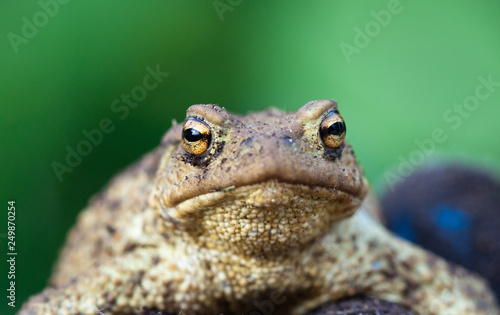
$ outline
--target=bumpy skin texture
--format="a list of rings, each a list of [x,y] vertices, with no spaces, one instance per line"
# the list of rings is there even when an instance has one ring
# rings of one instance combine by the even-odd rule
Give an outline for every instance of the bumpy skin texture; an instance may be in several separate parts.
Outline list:
[[[92,314],[96,311],[106,314],[136,314],[143,308],[186,314],[259,314],[264,309],[277,314],[302,314],[326,302],[358,294],[363,294],[401,303],[423,314],[499,314],[495,300],[484,281],[460,268],[451,266],[443,260],[390,234],[377,220],[374,198],[367,198],[368,186],[349,143],[335,150],[325,147],[318,133],[318,127],[327,114],[338,109],[335,101],[311,101],[294,113],[269,110],[241,117],[232,115],[216,105],[194,105],[188,109],[187,116],[202,120],[211,128],[212,140],[207,152],[199,157],[186,152],[181,142],[182,125],[174,126],[165,136],[160,147],[113,180],[103,192],[92,200],[71,232],[52,279],[53,286],[32,298],[23,307],[20,314]]]

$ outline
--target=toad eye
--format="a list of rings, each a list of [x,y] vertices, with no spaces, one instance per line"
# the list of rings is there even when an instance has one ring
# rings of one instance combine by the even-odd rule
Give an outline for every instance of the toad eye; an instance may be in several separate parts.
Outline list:
[[[322,140],[325,145],[330,148],[338,148],[343,144],[346,133],[346,127],[343,119],[340,114],[336,112],[332,112],[327,115],[321,123],[319,129],[319,133]]]
[[[188,118],[183,126],[182,137],[183,146],[187,152],[193,154],[198,155],[202,154],[207,151],[208,147],[210,146],[212,135],[210,128],[207,124],[198,119],[194,118]]]

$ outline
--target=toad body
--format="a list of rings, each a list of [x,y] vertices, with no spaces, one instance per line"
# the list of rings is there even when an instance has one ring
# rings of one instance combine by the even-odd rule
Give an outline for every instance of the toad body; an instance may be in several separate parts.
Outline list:
[[[169,129],[158,148],[112,180],[104,191],[92,199],[71,232],[51,281],[53,285],[26,302],[20,314],[138,314],[146,309],[176,314],[302,314],[326,302],[355,295],[366,295],[401,303],[422,314],[499,314],[495,299],[482,279],[390,234],[379,222],[375,200],[368,194],[368,185],[356,160],[351,146],[345,142],[346,126],[333,100],[308,102],[295,113],[285,113],[273,109],[243,116],[235,116],[216,105],[195,105],[188,108],[186,121]]]

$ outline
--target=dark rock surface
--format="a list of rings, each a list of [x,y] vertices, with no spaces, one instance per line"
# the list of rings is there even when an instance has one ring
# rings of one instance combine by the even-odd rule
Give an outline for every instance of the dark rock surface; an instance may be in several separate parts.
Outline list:
[[[395,303],[373,298],[360,296],[341,300],[333,303],[328,303],[315,310],[308,312],[307,315],[416,315],[418,314],[402,306]],[[153,310],[144,310],[137,314],[144,315],[179,315],[177,314],[169,314]],[[257,315],[258,311],[251,313]],[[271,314],[264,314],[266,315],[272,315]]]
[[[328,303],[317,309],[306,314],[308,315],[394,315],[415,315],[418,314],[398,304],[378,299],[366,297],[354,297],[352,298],[346,299],[332,303]]]

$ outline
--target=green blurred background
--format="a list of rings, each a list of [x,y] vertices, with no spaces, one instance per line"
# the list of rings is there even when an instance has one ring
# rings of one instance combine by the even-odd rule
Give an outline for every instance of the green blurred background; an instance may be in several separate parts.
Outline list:
[[[398,6],[391,1],[230,1],[69,1],[44,21],[42,6],[36,1],[3,0],[0,6],[0,42],[1,200],[4,208],[0,232],[1,256],[0,282],[4,293],[7,287],[6,242],[7,200],[16,200],[17,310],[25,299],[43,288],[68,230],[91,195],[95,193],[117,172],[156,146],[173,119],[182,120],[187,106],[198,103],[217,103],[239,114],[272,106],[293,111],[311,99],[336,98],[348,126],[348,137],[375,188],[380,191],[387,187],[386,170],[395,170],[419,148],[414,141],[428,139],[435,128],[442,128],[448,137],[428,159],[443,157],[463,160],[495,170],[500,161],[500,91],[494,90],[454,129],[455,124],[442,118],[456,104],[473,95],[482,77],[500,81],[500,1],[420,1],[402,0]],[[81,131],[97,128],[102,118],[109,118],[116,128],[71,172],[64,174],[60,183],[51,166],[54,161],[65,163],[67,145],[74,149],[84,137]],[[170,73],[125,119],[111,109],[112,102],[142,83],[147,66]],[[23,25],[35,17],[39,26],[35,35],[23,36]],[[0,303],[0,314],[13,313],[3,296]],[[387,16],[380,10],[398,11]],[[348,57],[342,47],[353,49]]]

